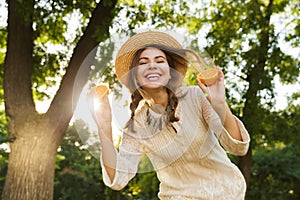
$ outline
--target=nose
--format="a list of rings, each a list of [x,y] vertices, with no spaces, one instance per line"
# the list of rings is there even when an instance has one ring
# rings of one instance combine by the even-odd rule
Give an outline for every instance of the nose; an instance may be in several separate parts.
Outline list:
[[[156,63],[152,62],[151,62],[149,63],[148,64],[148,68],[151,69],[156,69]]]

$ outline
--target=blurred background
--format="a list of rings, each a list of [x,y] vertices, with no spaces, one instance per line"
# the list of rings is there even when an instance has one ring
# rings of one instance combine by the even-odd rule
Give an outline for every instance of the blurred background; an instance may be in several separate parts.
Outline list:
[[[122,191],[113,191],[103,184],[101,169],[99,162],[99,142],[87,143],[88,139],[96,134],[84,107],[82,97],[91,85],[104,82],[110,87],[112,98],[119,100],[124,92],[115,75],[113,68],[114,54],[124,39],[141,29],[145,30],[156,29],[175,32],[180,36],[185,47],[197,50],[205,49],[215,60],[215,64],[221,67],[225,73],[227,98],[235,115],[243,121],[252,138],[251,147],[246,156],[240,157],[229,155],[232,160],[242,171],[248,184],[247,199],[264,200],[300,199],[300,74],[300,4],[298,0],[226,0],[222,1],[142,0],[97,1],[63,0],[10,1],[0,0],[0,97],[0,191],[4,200],[13,195],[26,196],[18,183],[36,180],[26,177],[27,172],[17,176],[17,171],[22,171],[26,163],[38,163],[26,145],[33,146],[36,152],[42,152],[42,148],[32,143],[33,137],[19,147],[24,146],[23,154],[16,148],[11,148],[20,137],[33,134],[37,137],[55,141],[54,156],[53,170],[45,171],[42,178],[36,183],[42,187],[54,188],[50,195],[54,199],[65,200],[122,199],[153,200],[157,199],[158,183],[155,172],[139,173]],[[58,118],[63,117],[57,123],[62,123],[57,133],[53,131],[54,127],[41,129],[42,119],[47,118],[47,122]],[[96,59],[86,69],[83,59],[74,73],[76,58],[91,56]],[[185,79],[186,84],[195,84],[195,74],[189,71]],[[45,195],[37,191],[30,191],[25,199]],[[68,104],[72,108],[63,113],[58,110]],[[77,52],[76,49],[83,49],[91,47],[88,53]],[[32,170],[32,177],[38,177],[41,172]],[[121,134],[116,134],[115,141],[118,146]],[[64,91],[64,85],[69,82],[69,89]],[[54,183],[43,184],[48,178]],[[120,127],[116,124],[115,129],[117,133]],[[90,45],[90,38],[95,43]],[[63,118],[65,112],[69,115]],[[31,58],[29,63],[26,58]]]

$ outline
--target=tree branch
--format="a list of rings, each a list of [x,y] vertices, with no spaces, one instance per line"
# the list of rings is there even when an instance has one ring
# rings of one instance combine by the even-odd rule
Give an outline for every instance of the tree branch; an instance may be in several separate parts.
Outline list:
[[[80,39],[75,48],[71,59],[67,68],[66,74],[64,76],[61,82],[61,84],[54,98],[46,115],[52,119],[56,120],[51,123],[64,124],[68,124],[73,114],[73,110],[77,103],[79,96],[79,92],[74,93],[73,87],[75,87],[76,91],[81,91],[83,87],[87,80],[90,66],[90,62],[93,58],[94,52],[93,53],[94,48],[98,45],[100,41],[103,41],[109,37],[109,28],[115,15],[114,10],[117,0],[111,1],[100,1],[97,6],[93,12],[89,23],[83,35]],[[75,76],[79,73],[80,69],[80,80],[78,81]],[[75,84],[75,79],[76,81],[76,87]]]
[[[32,95],[31,86],[31,78],[33,62],[32,53],[33,55],[33,35],[32,20],[34,0],[26,1],[10,0],[8,3],[8,27],[7,50],[5,59],[4,76],[4,89],[5,107],[7,116],[16,118],[25,121],[31,114],[35,113],[35,108]]]

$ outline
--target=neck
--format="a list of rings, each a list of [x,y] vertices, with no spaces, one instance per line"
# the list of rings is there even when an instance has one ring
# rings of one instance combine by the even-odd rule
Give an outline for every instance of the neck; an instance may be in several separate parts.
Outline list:
[[[168,104],[168,96],[167,89],[165,87],[154,89],[149,90],[145,90],[148,96],[152,99],[153,103],[154,104],[150,105],[152,110],[154,110],[156,112],[160,113],[164,112]]]

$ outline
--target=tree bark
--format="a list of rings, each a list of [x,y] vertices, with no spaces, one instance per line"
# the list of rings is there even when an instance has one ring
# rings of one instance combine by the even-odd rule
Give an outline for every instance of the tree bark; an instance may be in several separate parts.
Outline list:
[[[238,166],[239,168],[242,172],[244,176],[245,180],[248,186],[249,184],[249,183],[251,175],[252,158],[252,151],[251,144],[248,150],[246,155],[239,158]]]
[[[33,4],[33,0],[26,1],[22,3],[17,0],[10,0],[8,3],[8,26],[7,49],[5,60],[4,75],[4,88],[5,110],[8,117],[18,118],[23,120],[27,119],[27,115],[35,112],[34,104],[31,91],[31,79],[33,60],[32,53],[33,55],[33,30],[32,26]],[[20,8],[24,7],[24,11]]]
[[[8,33],[7,50],[4,69],[4,86],[5,108],[6,114],[9,119],[8,130],[11,151],[9,157],[8,169],[4,189],[2,195],[2,200],[49,200],[53,198],[53,185],[56,156],[57,149],[61,142],[73,113],[74,106],[77,102],[79,95],[73,96],[73,87],[76,75],[82,64],[85,64],[87,68],[89,63],[84,62],[86,57],[97,44],[109,36],[109,27],[114,16],[114,10],[117,0],[109,1],[100,1],[92,14],[90,22],[75,49],[60,87],[47,113],[43,114],[36,113],[31,87],[31,80],[33,61],[33,36],[34,32],[32,27],[33,19],[34,0],[26,1],[8,0]],[[76,86],[80,91],[83,87],[88,76],[88,70],[83,79]],[[103,30],[99,32],[102,35],[96,35],[98,29]]]
[[[19,132],[20,136],[10,145],[11,151],[9,158],[8,172],[7,172],[5,184],[5,188],[2,195],[2,200],[48,200],[52,199],[53,193],[54,170],[56,158],[56,151],[58,143],[58,140],[52,137],[50,131],[53,127],[41,127],[46,124],[44,123],[39,124],[31,124],[29,128],[25,128]]]

